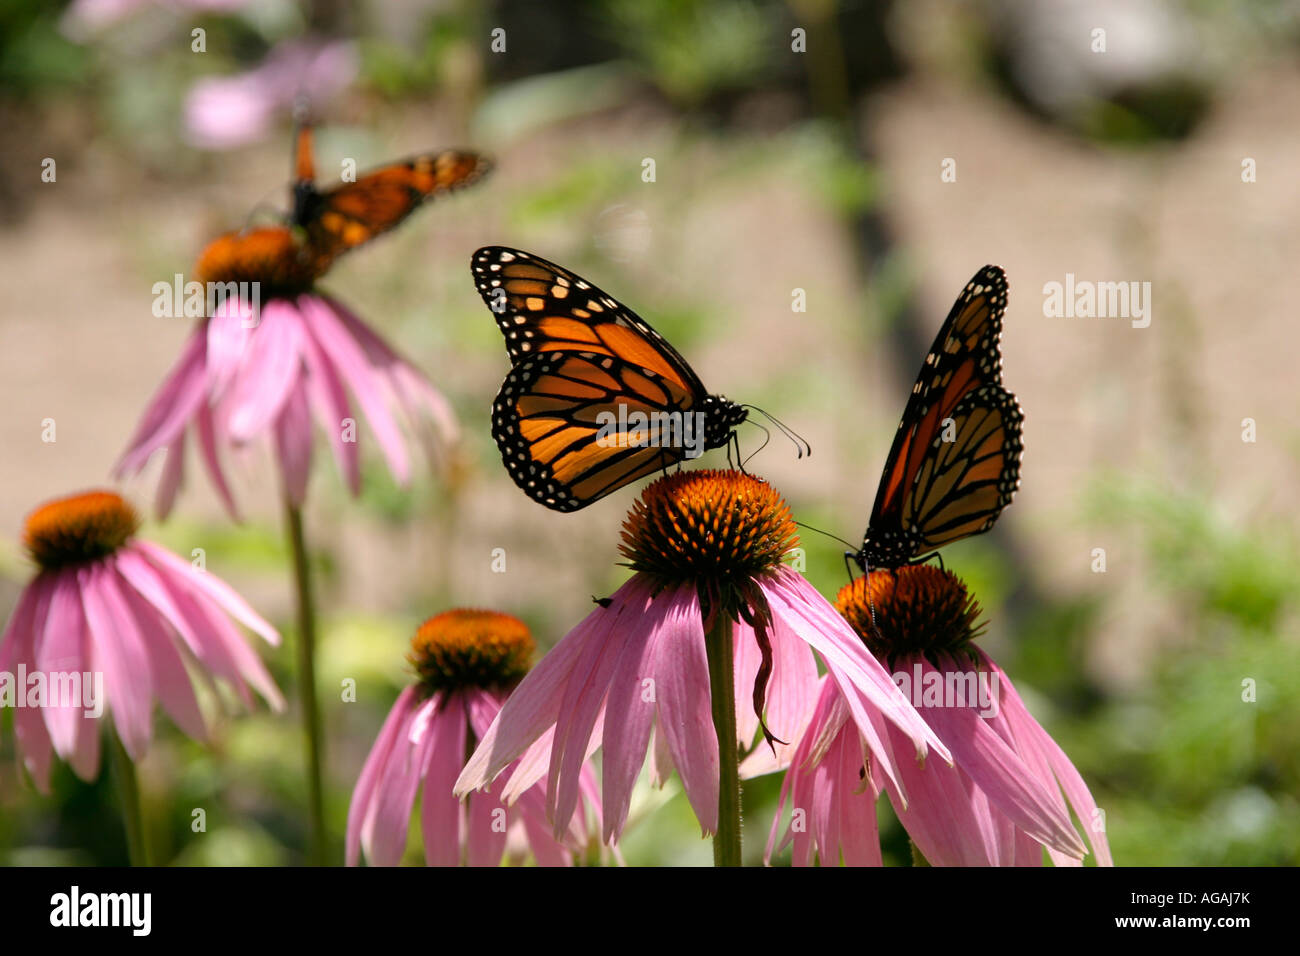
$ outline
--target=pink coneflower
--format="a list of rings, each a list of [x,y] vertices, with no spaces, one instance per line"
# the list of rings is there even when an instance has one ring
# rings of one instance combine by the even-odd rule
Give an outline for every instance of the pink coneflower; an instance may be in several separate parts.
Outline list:
[[[278,43],[254,69],[232,76],[201,79],[187,94],[184,111],[186,137],[197,147],[214,150],[229,149],[255,141],[268,133],[279,116],[287,116],[301,101],[307,101],[316,112],[352,84],[359,72],[359,58],[355,44],[341,41],[291,40]]]
[[[50,501],[27,517],[23,543],[40,570],[23,592],[0,641],[0,673],[26,673],[28,686],[14,688],[29,695],[39,681],[49,696],[42,707],[14,706],[14,727],[25,765],[41,792],[47,792],[52,752],[63,758],[82,779],[92,781],[99,773],[101,722],[87,715],[86,680],[100,686],[116,734],[133,762],[145,756],[152,738],[155,698],[183,732],[203,741],[209,731],[196,699],[191,673],[230,685],[249,706],[253,701],[250,685],[276,710],[284,708],[283,698],[259,658],[233,622],[237,622],[277,645],[279,634],[220,579],[154,544],[135,537],[138,515],[119,495],[106,491],[95,491]],[[65,699],[74,674],[83,693],[80,701]]]
[[[161,8],[196,14],[207,13],[232,13],[251,4],[252,0],[74,0],[63,14],[60,25],[65,35],[78,42],[84,42],[94,34],[146,8]]]
[[[431,866],[497,866],[508,851],[530,849],[539,866],[571,865],[588,843],[586,821],[577,817],[556,840],[546,820],[543,787],[536,783],[524,789],[513,807],[481,792],[463,803],[452,791],[467,755],[497,716],[508,692],[527,671],[535,645],[526,624],[510,615],[484,610],[451,610],[428,619],[415,633],[410,658],[420,682],[402,691],[383,726],[355,787],[348,819],[347,864],[357,865],[362,848],[371,865],[396,865],[401,859],[407,840],[408,825],[417,792],[422,786],[421,819],[426,861]],[[599,820],[599,804],[589,767],[583,767],[580,784]],[[543,758],[549,742],[542,740],[525,760]]]
[[[794,523],[784,499],[763,480],[739,472],[702,470],[672,474],[647,486],[625,522],[621,550],[636,574],[563,639],[513,692],[456,783],[458,794],[484,787],[540,737],[554,730],[547,790],[548,811],[556,828],[566,827],[576,805],[581,779],[578,773],[592,749],[602,746],[604,838],[617,836],[626,821],[632,789],[655,732],[653,774],[660,782],[675,767],[704,833],[715,833],[715,863],[740,864],[738,746],[751,746],[760,719],[769,738],[791,740],[806,719],[817,689],[816,649],[845,697],[854,719],[888,775],[896,772],[885,746],[887,724],[895,724],[919,760],[930,746],[947,760],[947,752],[832,606],[782,560],[797,543]],[[506,803],[548,770],[543,761],[526,762],[501,789]],[[736,721],[737,683],[753,699],[753,718]]]
[[[919,853],[932,865],[1041,865],[1044,847],[1055,865],[1079,865],[1088,851],[1071,821],[1070,809],[1079,817],[1099,865],[1112,864],[1096,804],[1072,763],[1026,709],[1003,671],[971,641],[979,634],[979,606],[954,574],[928,564],[872,572],[841,589],[836,605],[875,657],[891,669],[897,682],[953,754],[954,766],[898,764],[898,779],[877,780],[861,768],[863,744],[836,689],[827,682],[784,780],[781,802],[809,809],[804,831],[788,828],[782,845],[793,843],[796,865],[835,861],[865,865],[880,865],[875,799],[883,787]],[[779,810],[767,851],[770,857],[781,819]],[[889,727],[891,747],[907,742]]]
[[[220,496],[233,517],[239,514],[221,462],[222,449],[236,453],[261,438],[272,443],[288,503],[300,508],[305,497],[313,450],[313,417],[326,435],[351,493],[360,491],[357,425],[351,399],[364,414],[394,478],[402,485],[410,479],[410,464],[400,418],[421,437],[433,457],[456,436],[456,424],[447,404],[426,379],[345,306],[311,287],[325,266],[309,259],[287,227],[268,227],[217,238],[201,254],[196,274],[202,283],[260,283],[260,319],[245,298],[226,299],[195,328],[179,359],[151,401],[114,474],[121,477],[139,473],[154,453],[163,450],[166,458],[155,504],[160,518],[168,515],[182,480],[187,432],[192,428],[203,461]]]

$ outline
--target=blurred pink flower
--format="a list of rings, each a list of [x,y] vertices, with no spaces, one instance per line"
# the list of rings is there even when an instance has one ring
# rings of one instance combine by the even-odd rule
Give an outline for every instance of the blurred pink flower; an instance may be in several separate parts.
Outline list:
[[[234,148],[259,139],[269,131],[277,116],[291,113],[298,99],[305,99],[315,109],[347,89],[357,77],[359,62],[356,49],[351,42],[284,41],[270,50],[264,61],[254,69],[234,76],[205,78],[196,82],[186,97],[184,117],[186,137],[197,147],[215,150]]]
[[[41,570],[23,591],[0,641],[0,674],[26,673],[27,683],[15,681],[16,694],[30,696],[34,682],[44,685],[47,698],[30,707],[14,702],[14,728],[25,765],[41,792],[48,792],[51,752],[59,754],[83,780],[92,781],[99,772],[101,723],[86,711],[106,707],[128,755],[137,762],[147,753],[152,737],[152,714],[155,697],[183,732],[203,741],[209,733],[194,692],[191,669],[209,685],[215,678],[231,686],[248,706],[254,704],[249,684],[277,711],[285,703],[257,654],[248,645],[231,618],[276,645],[279,634],[220,579],[152,543],[133,537],[139,520],[131,507],[115,492],[97,491],[55,500],[40,507],[27,518],[23,542]],[[68,699],[73,674],[82,695]],[[97,686],[103,697],[92,703]]]
[[[950,749],[955,765],[897,763],[897,778],[876,779],[861,734],[851,725],[842,696],[830,681],[824,681],[818,703],[787,771],[766,855],[793,844],[795,866],[842,861],[850,865],[881,865],[876,824],[876,797],[885,789],[901,822],[926,860],[935,866],[1041,866],[1044,846],[1055,865],[1079,865],[1088,851],[1070,819],[1071,808],[1084,825],[1099,866],[1112,863],[1094,800],[1067,756],[1026,710],[1004,672],[973,643],[979,609],[957,577],[930,565],[919,565],[873,572],[842,588],[835,604],[875,655],[887,661],[921,715]],[[807,814],[802,828],[789,825],[780,844],[775,843],[786,802]],[[907,746],[907,739],[889,727],[887,748]]]
[[[660,784],[675,767],[704,833],[717,830],[720,763],[717,733],[713,722],[705,634],[716,613],[732,617],[736,684],[740,700],[752,685],[753,714],[736,722],[741,746],[751,746],[761,716],[774,737],[791,740],[806,723],[818,688],[814,649],[822,657],[855,722],[888,775],[896,771],[885,742],[886,726],[892,721],[920,758],[931,747],[946,760],[947,751],[845,622],[802,576],[779,562],[796,540],[787,504],[766,482],[738,472],[692,471],[673,474],[648,485],[625,523],[621,550],[638,573],[558,643],[510,696],[455,785],[462,794],[485,786],[536,741],[553,732],[547,791],[548,812],[557,829],[566,826],[577,802],[581,768],[591,752],[602,746],[604,839],[617,836],[626,822],[632,790],[654,733],[652,776]],[[547,772],[546,760],[525,760],[501,791],[506,802]],[[711,576],[708,567],[745,570]]]
[[[249,5],[252,0],[74,0],[64,13],[60,24],[63,31],[68,37],[82,43],[95,33],[145,8],[159,8],[193,12],[230,13]]]
[[[274,297],[261,306],[259,321],[246,301],[226,301],[197,326],[172,370],[147,407],[136,432],[113,472],[119,477],[138,474],[156,451],[164,449],[166,458],[155,505],[160,518],[168,515],[182,480],[186,432],[192,425],[207,472],[231,515],[239,517],[220,459],[220,448],[241,449],[258,437],[268,437],[273,443],[285,493],[295,507],[305,500],[313,449],[313,415],[328,436],[337,464],[354,496],[361,488],[357,431],[349,391],[366,417],[395,481],[405,486],[411,470],[403,431],[394,412],[399,412],[436,460],[458,431],[447,402],[412,365],[405,361],[359,318],[331,297],[305,291],[295,296]]]
[[[370,865],[393,866],[400,862],[407,840],[409,821],[417,793],[422,785],[421,818],[426,861],[431,866],[497,866],[511,849],[520,856],[526,847],[540,866],[568,866],[590,841],[584,813],[555,838],[546,821],[544,785],[530,783],[509,805],[488,793],[476,793],[463,803],[451,789],[464,763],[467,747],[484,735],[499,712],[508,689],[526,669],[534,644],[526,626],[514,617],[489,611],[453,610],[426,620],[414,637],[412,658],[421,682],[402,691],[383,726],[356,784],[348,817],[346,864],[357,865],[362,849]],[[599,821],[600,806],[592,770],[582,767],[579,786]],[[550,740],[542,739],[523,760],[544,760]]]

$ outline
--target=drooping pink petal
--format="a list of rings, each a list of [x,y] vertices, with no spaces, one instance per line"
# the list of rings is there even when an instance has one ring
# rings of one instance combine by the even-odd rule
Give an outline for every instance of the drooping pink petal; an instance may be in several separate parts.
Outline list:
[[[765,743],[754,751],[752,757],[765,750],[770,758],[758,758],[774,770],[787,764],[797,741],[810,717],[820,686],[815,657],[809,645],[798,637],[788,626],[779,623],[769,629],[768,638],[772,653],[772,670],[766,690],[766,720],[769,731],[778,739],[771,747]],[[748,726],[756,729],[757,721],[750,702],[760,657],[756,637],[751,626],[741,623],[736,625],[734,636],[737,656],[737,683],[736,694],[738,717],[746,714]],[[742,647],[747,648],[744,676],[740,672]],[[747,744],[754,739],[754,731],[742,732],[742,740]],[[751,763],[751,769],[759,766],[756,760]]]
[[[941,759],[951,763],[951,756],[941,739],[926,724],[886,671],[873,657],[839,614],[798,573],[781,566],[764,585],[764,591],[778,619],[777,626],[787,625],[823,657],[832,676],[841,687],[854,718],[885,773],[897,783],[897,779],[874,714],[882,714],[906,733],[913,741],[918,759],[923,758],[931,747]]]
[[[453,792],[454,783],[464,761],[469,723],[465,707],[464,694],[457,693],[428,706],[428,712],[436,715],[426,733],[435,737],[429,742],[428,757],[424,772],[421,819],[426,861],[429,866],[458,866],[462,859],[462,844],[463,834],[473,846],[474,833],[472,827],[467,833],[463,819],[466,811]],[[495,861],[501,861],[499,852]]]
[[[1083,826],[1085,834],[1099,866],[1113,866],[1113,861],[1099,810],[1088,788],[1071,761],[1051,737],[1032,716],[1004,671],[986,655],[981,654],[983,663],[995,673],[999,682],[1002,712],[1006,717],[1026,758],[1036,764],[1035,769],[1043,778],[1048,767],[1064,790],[1071,807]]]
[[[280,415],[275,422],[275,442],[286,494],[290,502],[296,507],[301,507],[305,500],[307,485],[310,474],[313,438],[313,425],[305,389],[300,383],[285,402]]]
[[[250,305],[239,299],[228,298],[218,305],[206,324],[206,389],[209,402],[216,404],[223,398],[230,384],[235,378],[246,359],[257,325]]]
[[[201,593],[250,630],[258,634],[271,645],[278,646],[281,638],[275,628],[253,610],[239,594],[219,577],[208,571],[200,571],[165,548],[143,539],[135,539],[131,547],[142,553],[159,571],[172,573],[168,576],[171,582],[191,592]]]
[[[467,864],[474,867],[499,866],[505,852],[510,821],[510,812],[493,793],[480,791],[469,795],[467,821],[468,828],[467,849]]]
[[[580,771],[588,756],[597,720],[601,717],[616,665],[628,645],[646,640],[652,626],[649,614],[642,620],[648,593],[643,587],[633,586],[619,591],[620,600],[593,612],[611,619],[604,639],[587,641],[567,680],[555,727],[547,786],[548,809],[557,837],[567,828],[577,805],[580,785]]]
[[[178,433],[174,442],[166,449],[164,466],[155,498],[155,511],[161,521],[170,514],[183,478],[186,447],[186,434],[183,430]]]
[[[410,739],[411,727],[419,708],[404,713],[400,728],[380,772],[368,813],[361,830],[361,839],[369,864],[376,866],[395,866],[400,862],[407,840],[410,817],[429,751],[440,736],[441,727],[429,730],[419,744],[413,744]],[[463,712],[458,708],[450,708],[445,715],[463,724]]]
[[[923,703],[919,709],[930,724],[947,744],[959,766],[1003,813],[1018,827],[1039,841],[1063,853],[1080,857],[1087,852],[1068,816],[1059,805],[1059,799],[1041,783],[1017,753],[991,728],[975,707],[945,706],[927,706]],[[934,673],[942,680],[944,675],[921,656],[914,661],[919,664],[923,675]]]
[[[315,296],[304,296],[299,299],[305,322],[303,326],[333,364],[362,408],[395,480],[404,486],[409,480],[410,468],[402,434],[386,402],[382,387],[363,350],[327,302]]]
[[[0,671],[16,674],[20,664],[29,672],[36,669],[33,646],[38,622],[46,617],[51,591],[51,581],[45,576],[38,577],[21,592],[16,607],[0,639]],[[52,744],[40,710],[14,706],[14,730],[22,760],[36,787],[43,794],[49,794],[49,776],[52,754]],[[15,694],[26,694],[26,687],[15,686]]]
[[[626,821],[633,789],[645,760],[657,707],[658,686],[655,682],[655,664],[664,602],[650,602],[648,591],[643,597],[649,605],[645,626],[648,632],[643,639],[624,641],[609,682],[602,741],[603,796],[604,812],[603,839],[607,844],[616,833],[621,832]],[[649,616],[656,615],[658,624]]]
[[[416,697],[417,687],[408,687],[400,693],[384,722],[374,745],[368,755],[353,791],[348,815],[345,859],[348,866],[357,866],[360,857],[361,833],[364,822],[369,818],[376,785],[397,740],[398,735],[406,724],[406,718]]]
[[[118,572],[151,605],[156,608],[179,635],[204,671],[228,682],[248,707],[254,705],[251,692],[241,677],[237,663],[232,659],[223,641],[218,640],[209,632],[206,615],[198,611],[198,601],[186,592],[173,590],[162,571],[149,562],[139,548],[146,543],[137,538],[132,544],[118,553],[115,561]]]
[[[207,633],[210,637],[209,644],[222,643],[225,654],[235,665],[241,678],[255,688],[274,712],[282,712],[286,707],[285,700],[259,656],[223,611],[221,607],[200,591],[192,591],[187,594],[181,593],[180,586],[173,586],[172,592],[177,604],[184,609],[188,600],[193,602],[190,620],[196,620],[196,614],[207,626]]]
[[[900,821],[926,860],[933,866],[994,866],[999,864],[999,849],[995,826],[985,797],[961,769],[930,760],[924,767],[906,761],[899,764],[900,777],[913,799],[904,806],[892,785],[888,787],[890,797]],[[902,733],[891,726],[889,733],[903,742]]]
[[[655,597],[647,617],[653,619],[658,638],[654,669],[658,727],[662,732],[688,798],[705,834],[715,833],[717,828],[720,767],[717,736],[712,719],[710,684],[701,609],[693,586],[687,585],[673,591],[665,590]]]
[[[519,814],[520,824],[524,827],[527,840],[538,866],[543,867],[571,867],[574,863],[572,852],[553,836],[551,827],[547,824],[544,806],[545,797],[539,792],[528,796],[535,796],[535,800],[522,799],[515,809]]]
[[[141,470],[153,452],[176,441],[185,428],[188,419],[203,399],[206,386],[204,368],[207,336],[201,324],[187,342],[177,362],[149,402],[142,418],[124,453],[112,470],[115,476],[122,477],[134,474]]]
[[[262,433],[276,420],[298,384],[303,366],[301,357],[302,319],[295,306],[281,299],[272,299],[262,310],[260,323],[247,346],[247,354],[220,405],[225,429],[235,442],[245,442]]]
[[[865,780],[865,752],[855,726],[848,722],[830,744],[823,759],[809,767],[796,767],[796,809],[802,804],[807,806],[807,834],[795,835],[796,859],[801,863],[807,864],[815,847],[822,866],[878,866],[882,865],[876,822],[876,792]],[[814,846],[799,846],[802,841],[810,841]]]
[[[62,675],[80,674],[91,671],[86,620],[78,590],[78,575],[72,570],[43,573],[49,581],[49,601],[44,613],[44,621],[34,641],[34,669],[44,673],[47,689],[62,680]],[[75,752],[85,708],[81,701],[58,701],[52,692],[43,709],[45,723],[55,750],[65,761]]]
[[[107,566],[93,564],[77,569],[78,587],[87,625],[98,663],[102,668],[115,728],[128,756],[137,763],[145,756],[152,738],[153,672],[147,649],[124,598],[117,589],[115,576]]]
[[[457,441],[458,433],[455,417],[448,402],[414,366],[400,355],[367,324],[337,300],[323,296],[362,347],[374,368],[383,376],[390,389],[391,399],[400,407],[414,430],[423,436],[428,454],[436,460],[440,445]],[[419,428],[423,421],[432,423],[433,430]]]
[[[598,608],[566,635],[523,679],[510,695],[458,778],[454,791],[460,796],[487,785],[556,723],[567,682],[577,662],[589,643],[604,640],[608,635],[615,615],[600,612],[608,610]],[[611,599],[611,610],[630,585],[626,584]]]
[[[175,640],[162,614],[152,605],[115,569],[115,586],[127,604],[145,645],[154,676],[154,688],[163,707],[178,727],[194,739],[207,741],[208,731],[194,692],[193,684],[175,644]]]
[[[197,409],[195,422],[201,456],[210,479],[229,515],[237,522],[241,521],[241,515],[228,484],[221,464],[214,418],[211,407],[203,402]]]
[[[346,440],[344,432],[346,422],[354,419],[343,383],[331,362],[311,335],[305,335],[303,344],[302,357],[307,369],[307,384],[316,416],[328,438],[337,464],[348,488],[354,496],[359,493],[361,485],[358,445],[355,440]]]
[[[777,808],[770,830],[764,858],[769,865],[775,853],[793,844],[793,862],[795,866],[812,866],[816,860],[819,839],[829,840],[829,793],[825,792],[828,756],[846,734],[852,736],[856,731],[841,693],[833,680],[823,678],[807,727],[796,743],[789,767],[783,780]],[[786,803],[791,803],[791,818],[782,841],[777,842]],[[850,787],[857,788],[860,781],[853,780]]]

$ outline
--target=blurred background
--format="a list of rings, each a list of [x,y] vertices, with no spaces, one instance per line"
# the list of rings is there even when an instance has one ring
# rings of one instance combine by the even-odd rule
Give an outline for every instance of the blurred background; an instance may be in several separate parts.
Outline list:
[[[321,284],[385,333],[455,404],[465,437],[456,469],[397,489],[364,437],[365,493],[352,502],[325,454],[318,456],[306,522],[324,606],[320,674],[328,749],[328,809],[339,858],[350,791],[389,705],[410,677],[405,657],[416,624],[448,606],[482,605],[521,615],[549,648],[622,580],[617,533],[636,492],[627,488],[576,515],[554,514],[528,501],[506,477],[489,432],[488,407],[508,366],[498,332],[470,282],[469,255],[483,243],[514,245],[567,264],[637,310],[680,348],[711,390],[772,410],[813,445],[803,461],[779,435],[748,465],[780,488],[801,520],[857,543],[911,382],[951,302],[980,265],[1001,264],[1012,286],[1003,339],[1004,381],[1025,408],[1023,487],[992,533],[944,550],[945,562],[970,584],[991,622],[983,641],[1094,791],[1118,865],[1300,864],[1300,542],[1294,500],[1300,485],[1295,316],[1300,207],[1300,2],[727,0],[244,2],[240,0],[7,0],[0,28],[0,620],[32,572],[17,540],[24,514],[46,498],[101,484],[190,328],[185,320],[152,317],[153,283],[188,271],[206,240],[288,200],[291,101],[306,92],[319,119],[317,166],[325,182],[347,157],[362,169],[437,146],[466,145],[492,153],[499,167],[486,183],[422,211],[399,231],[344,259]],[[297,720],[260,711],[225,720],[211,749],[190,742],[159,714],[157,742],[140,769],[156,858],[176,864],[290,864],[304,858],[306,800]],[[251,455],[235,491],[249,518],[232,526],[193,460],[173,518],[141,531],[184,555],[194,549],[288,635],[289,644],[264,654],[282,688],[293,688],[292,591],[270,456]],[[120,865],[127,856],[109,773],[87,786],[61,765],[46,799],[20,773],[8,713],[0,714],[0,862]],[[712,854],[675,782],[642,793],[622,849],[632,864],[708,864]],[[1043,286],[1077,279],[1152,283],[1151,320],[1046,317]],[[806,533],[806,575],[830,598],[846,582],[841,542]],[[745,787],[746,857],[760,861],[778,782],[760,779]],[[887,862],[908,865],[907,841],[884,800],[879,811]],[[157,470],[124,490],[145,511]],[[58,442],[41,442],[42,419],[56,419]],[[207,833],[191,833],[192,809],[205,808]],[[343,704],[337,688],[355,678],[358,701]],[[757,450],[763,433],[745,426],[742,447]],[[493,548],[505,548],[507,572],[492,573]],[[41,181],[44,158],[57,160],[57,181]],[[415,826],[407,859],[423,860]]]

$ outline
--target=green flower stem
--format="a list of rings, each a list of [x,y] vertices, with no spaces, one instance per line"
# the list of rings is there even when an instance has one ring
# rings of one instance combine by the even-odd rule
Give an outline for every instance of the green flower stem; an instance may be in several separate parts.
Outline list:
[[[137,775],[135,766],[115,731],[110,729],[105,736],[121,802],[129,856],[131,866],[151,866]]]
[[[316,641],[316,615],[300,509],[291,504],[286,504],[286,522],[293,558],[297,605],[298,635],[298,674],[302,726],[306,752],[308,795],[308,815],[310,834],[308,862],[317,866],[324,865],[326,857],[326,834],[323,808],[321,720],[316,691],[315,655]]]
[[[717,867],[742,866],[741,808],[739,774],[739,756],[734,689],[733,627],[731,621],[725,613],[716,613],[714,624],[706,636],[706,650],[708,663],[713,722],[718,740],[720,775],[719,788],[718,827],[713,839],[714,863]]]

